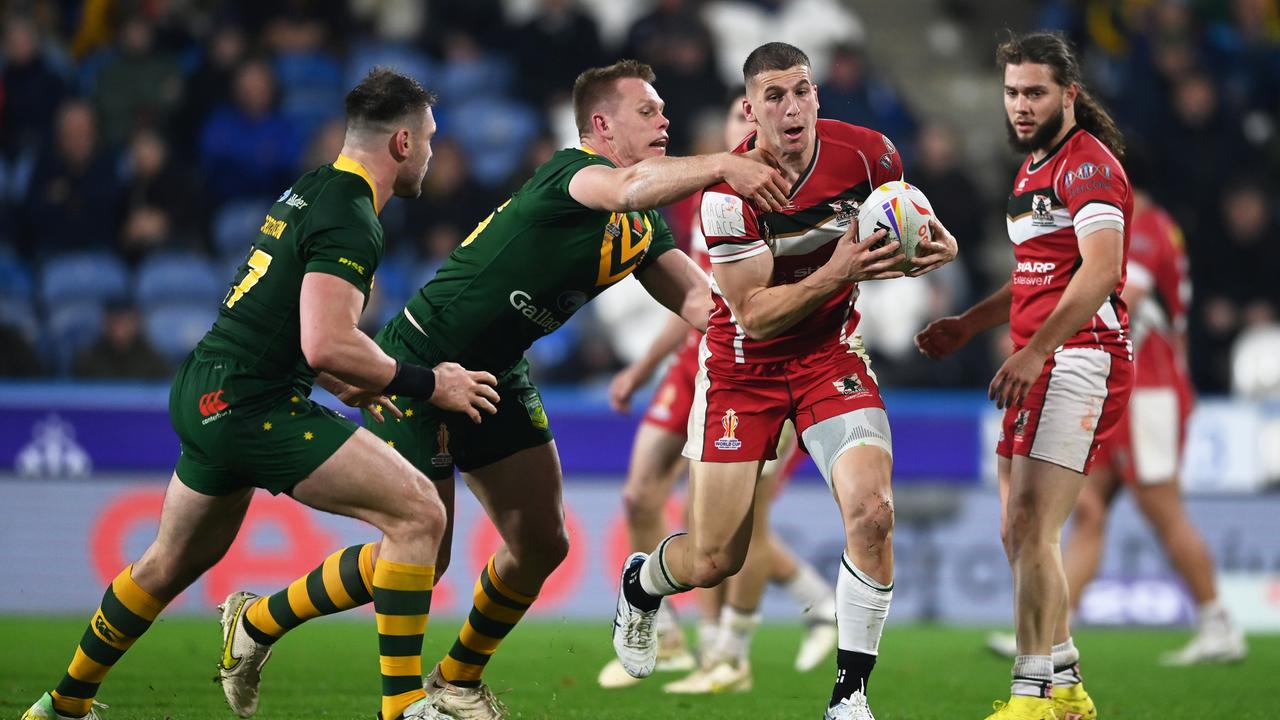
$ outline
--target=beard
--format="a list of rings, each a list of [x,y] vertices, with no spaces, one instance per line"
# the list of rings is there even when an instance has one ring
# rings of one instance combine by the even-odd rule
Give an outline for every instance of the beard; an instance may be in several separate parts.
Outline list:
[[[1056,113],[1046,119],[1042,125],[1026,140],[1019,138],[1013,125],[1006,116],[1006,126],[1008,143],[1016,151],[1022,153],[1030,153],[1040,150],[1048,150],[1050,144],[1062,129],[1065,121],[1065,112],[1060,106]]]

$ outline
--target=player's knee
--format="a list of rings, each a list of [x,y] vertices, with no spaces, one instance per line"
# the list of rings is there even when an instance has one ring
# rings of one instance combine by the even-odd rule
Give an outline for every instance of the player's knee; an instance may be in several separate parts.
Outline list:
[[[144,585],[159,597],[172,598],[185,589],[205,572],[213,567],[225,552],[225,548],[215,553],[181,553],[164,552],[152,546],[134,566],[132,573],[134,580]]]
[[[443,536],[447,519],[445,507],[432,486],[424,478],[421,483],[408,483],[408,489],[395,501],[393,514],[387,521],[388,526],[382,529],[389,536],[409,540],[427,537],[437,539]]]
[[[623,496],[624,509],[628,523],[632,525],[650,523],[660,520],[664,505],[664,498],[657,493],[643,489],[634,488],[629,485],[624,489]]]
[[[543,542],[539,543],[539,549],[538,553],[542,564],[548,575],[558,567],[566,559],[570,549],[570,541],[566,530],[562,525],[553,532],[549,533]]]
[[[737,573],[741,568],[745,559],[745,553],[735,553],[726,548],[719,548],[711,550],[697,552],[694,559],[691,577],[688,582],[697,587],[714,587]]]
[[[1094,532],[1101,532],[1106,516],[1106,508],[1101,499],[1091,492],[1085,492],[1080,495],[1072,512],[1072,520],[1073,526],[1077,531]]]
[[[1005,531],[1005,540],[1006,554],[1011,560],[1015,560],[1026,551],[1039,545],[1045,540],[1043,522],[1041,515],[1026,507],[1015,505],[1011,503],[1008,512]]]
[[[895,513],[892,497],[887,493],[873,492],[845,504],[843,515],[847,535],[861,545],[881,545],[887,542],[891,537],[895,521]]]

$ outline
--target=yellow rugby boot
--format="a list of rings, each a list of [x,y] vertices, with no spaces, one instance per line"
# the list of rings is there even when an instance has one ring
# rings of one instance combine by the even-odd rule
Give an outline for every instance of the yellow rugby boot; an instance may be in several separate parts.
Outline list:
[[[993,705],[994,712],[988,716],[985,720],[1061,720],[1054,706],[1054,701],[1050,698],[1041,698],[1019,695],[1013,695],[1008,702],[996,701]]]
[[[1055,686],[1052,690],[1052,700],[1060,720],[1095,720],[1098,716],[1095,704],[1081,683],[1070,686]]]

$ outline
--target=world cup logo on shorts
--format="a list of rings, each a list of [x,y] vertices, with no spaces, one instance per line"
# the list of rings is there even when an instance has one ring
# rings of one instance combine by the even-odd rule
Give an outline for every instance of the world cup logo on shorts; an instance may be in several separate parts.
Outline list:
[[[736,450],[740,448],[743,442],[735,437],[735,432],[739,422],[736,412],[732,409],[728,409],[723,416],[721,423],[725,434],[714,442],[716,448],[722,450]]]
[[[437,439],[437,454],[432,457],[431,462],[432,466],[441,468],[451,466],[453,461],[449,447],[449,434],[447,426],[443,422],[438,426]]]

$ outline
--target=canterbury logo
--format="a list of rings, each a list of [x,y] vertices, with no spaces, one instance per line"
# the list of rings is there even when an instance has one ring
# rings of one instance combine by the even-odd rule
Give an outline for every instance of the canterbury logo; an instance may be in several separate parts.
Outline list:
[[[230,407],[222,398],[224,390],[220,389],[219,390],[203,395],[199,400],[198,406],[202,416],[207,417]]]
[[[104,617],[99,613],[94,619],[94,627],[100,637],[104,640],[110,643],[115,643],[119,642],[119,638],[106,622]]]

